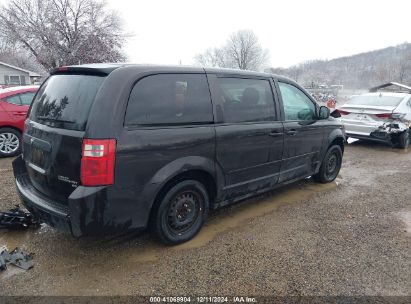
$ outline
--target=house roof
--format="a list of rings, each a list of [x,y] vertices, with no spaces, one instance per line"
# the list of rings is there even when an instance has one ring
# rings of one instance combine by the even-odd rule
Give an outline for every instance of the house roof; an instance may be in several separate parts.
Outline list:
[[[400,87],[403,91],[406,90],[408,90],[410,94],[411,92],[411,87],[400,83],[394,82],[388,82],[390,83],[385,83],[375,87],[369,89],[371,90],[368,91],[372,92],[376,92],[380,89],[382,89],[391,86],[395,86]]]
[[[8,67],[14,69],[28,73],[29,73],[30,78],[31,77],[41,77],[41,75],[37,73],[27,70],[11,65],[3,62],[0,62],[0,65],[3,65]]]

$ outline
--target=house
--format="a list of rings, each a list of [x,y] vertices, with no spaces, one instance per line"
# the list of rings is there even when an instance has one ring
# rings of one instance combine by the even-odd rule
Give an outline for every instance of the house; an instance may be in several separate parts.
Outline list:
[[[0,86],[5,85],[9,86],[18,85],[31,85],[35,82],[39,81],[42,76],[40,74],[17,67],[0,61]]]

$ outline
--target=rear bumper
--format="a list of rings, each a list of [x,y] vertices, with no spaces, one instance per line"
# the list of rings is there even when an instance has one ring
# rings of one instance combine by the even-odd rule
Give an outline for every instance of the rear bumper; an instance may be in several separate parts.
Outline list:
[[[103,186],[99,187],[85,187],[81,186],[77,187],[69,197],[67,205],[62,204],[47,197],[34,188],[27,173],[25,163],[21,155],[13,161],[13,168],[16,187],[22,203],[31,213],[42,221],[57,229],[71,234],[75,237],[86,236],[98,236],[110,234],[122,233],[128,230],[144,229],[146,225],[148,217],[148,212],[143,213],[141,212],[136,216],[132,217],[129,211],[134,211],[133,208],[128,208],[129,213],[124,211],[124,204],[118,203],[115,198],[109,201],[107,198],[113,196],[113,193],[108,194],[107,187]]]
[[[35,189],[30,182],[27,172],[24,166],[24,161],[20,155],[16,160],[13,161],[13,169],[15,177],[15,183],[20,199],[23,204],[31,213],[42,221],[57,229],[67,232],[72,233],[68,207],[61,204],[56,203],[44,196]]]
[[[384,142],[391,142],[394,136],[396,136],[401,133],[408,129],[408,127],[406,124],[399,122],[366,122],[356,123],[350,120],[339,119],[344,124],[347,137],[350,137],[362,139],[366,139]]]

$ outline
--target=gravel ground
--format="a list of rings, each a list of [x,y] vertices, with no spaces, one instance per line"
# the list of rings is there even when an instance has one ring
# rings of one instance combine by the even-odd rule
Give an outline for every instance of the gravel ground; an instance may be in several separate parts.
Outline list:
[[[0,274],[0,293],[4,295],[237,295],[411,295],[411,152],[396,150],[387,146],[358,142],[347,145],[342,172],[335,183],[324,185],[315,184],[308,179],[264,195],[212,213],[201,233],[190,242],[174,247],[165,247],[152,240],[149,235],[129,236],[113,239],[74,239],[43,225],[40,229],[23,232],[0,231],[0,245],[6,245],[11,249],[19,245],[34,254],[35,267],[27,272],[11,266]],[[18,202],[13,183],[10,159],[0,159],[0,210],[8,209]]]

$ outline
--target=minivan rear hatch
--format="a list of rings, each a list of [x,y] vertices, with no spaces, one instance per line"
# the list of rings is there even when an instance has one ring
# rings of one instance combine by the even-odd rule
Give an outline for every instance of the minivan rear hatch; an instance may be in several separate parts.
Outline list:
[[[23,137],[23,158],[25,162],[30,180],[36,190],[62,204],[67,204],[68,197],[80,183],[82,144],[90,111],[96,96],[105,78],[104,74],[99,74],[58,73],[49,77],[39,90],[32,104]]]

